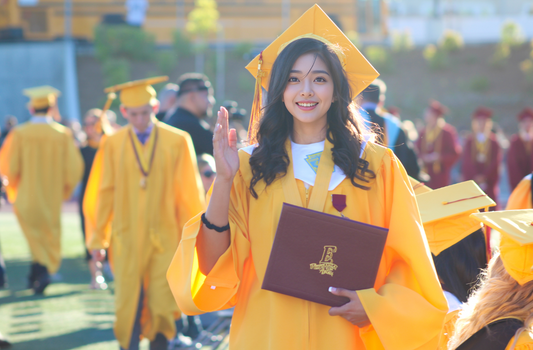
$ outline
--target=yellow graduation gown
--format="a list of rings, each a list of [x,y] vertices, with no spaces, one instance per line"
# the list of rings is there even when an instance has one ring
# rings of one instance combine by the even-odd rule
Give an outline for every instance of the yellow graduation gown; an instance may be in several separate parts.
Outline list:
[[[533,336],[530,332],[524,331],[519,335],[519,336],[514,348],[512,347],[514,343],[515,339],[515,337],[512,338],[505,350],[533,350]]]
[[[201,222],[199,214],[186,224],[180,244],[167,274],[170,286],[181,310],[191,315],[235,306],[230,336],[230,348],[234,350],[299,349],[436,349],[447,308],[447,304],[433,266],[415,198],[405,170],[391,150],[368,142],[364,155],[377,177],[366,184],[371,190],[358,189],[347,178],[332,191],[328,191],[329,178],[333,169],[332,152],[323,152],[308,206],[301,198],[306,198],[304,186],[298,187],[291,164],[285,176],[264,189],[264,182],[256,187],[260,198],[254,199],[248,191],[252,175],[247,152],[239,151],[240,167],[234,179],[230,202],[231,245],[218,261],[207,277],[199,271],[195,245]],[[360,329],[341,317],[332,317],[327,313],[330,307],[260,289],[263,279],[283,202],[301,205],[333,215],[340,215],[332,206],[331,194],[344,194],[347,198],[347,207],[343,212],[348,218],[390,229],[374,288],[357,292],[371,322],[369,326]],[[325,150],[331,150],[331,144],[326,140]],[[290,143],[286,146],[291,157]]]
[[[115,278],[115,300],[116,320],[114,329],[116,337],[123,348],[128,349],[142,282],[145,293],[143,316],[141,320],[142,335],[153,341],[158,332],[170,339],[176,335],[175,318],[179,316],[179,310],[172,296],[165,277],[166,271],[180,240],[183,227],[187,221],[205,208],[204,192],[197,168],[196,158],[190,137],[187,133],[157,121],[144,147],[138,140],[131,126],[127,126],[103,140],[95,157],[87,188],[97,192],[85,196],[83,206],[87,221],[87,246],[90,250],[110,247],[113,251],[112,262]],[[152,166],[144,189],[140,187],[141,174],[131,142],[130,133],[147,169],[154,143],[156,147]],[[158,132],[157,142],[155,136],[156,128]]]
[[[0,152],[0,173],[7,176],[9,183],[7,191],[9,201],[13,203],[15,213],[28,242],[33,261],[46,266],[50,273],[55,273],[59,268],[61,261],[61,249],[60,245],[61,233],[61,207],[63,200],[69,199],[76,185],[81,179],[83,172],[83,161],[80,153],[74,142],[70,130],[55,122],[37,124],[29,122],[18,126],[9,133]]]
[[[447,345],[452,336],[455,329],[455,324],[459,316],[460,309],[448,313],[445,318],[444,325],[440,338],[439,343],[438,350],[445,350],[449,347]]]
[[[531,194],[531,180],[532,176],[528,175],[523,179],[520,182],[510,195],[507,205],[506,210],[530,209],[533,208]]]

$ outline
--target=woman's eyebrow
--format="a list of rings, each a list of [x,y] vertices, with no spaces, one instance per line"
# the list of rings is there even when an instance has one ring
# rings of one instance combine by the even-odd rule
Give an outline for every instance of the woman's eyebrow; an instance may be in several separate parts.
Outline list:
[[[316,74],[325,74],[329,76],[330,75],[327,71],[321,70],[314,70],[308,73]],[[291,70],[290,73],[303,74],[303,72],[298,70]]]

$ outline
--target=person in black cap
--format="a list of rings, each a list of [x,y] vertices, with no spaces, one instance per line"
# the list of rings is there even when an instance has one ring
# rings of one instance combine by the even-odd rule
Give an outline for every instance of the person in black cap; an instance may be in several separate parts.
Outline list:
[[[212,108],[215,102],[213,95],[213,90],[209,81],[205,75],[198,73],[188,73],[183,75],[179,78],[177,83],[179,87],[177,94],[177,108],[174,114],[167,119],[166,123],[189,133],[192,139],[197,156],[205,153],[213,155],[213,148],[212,144],[213,134],[208,124],[204,119],[212,115]]]

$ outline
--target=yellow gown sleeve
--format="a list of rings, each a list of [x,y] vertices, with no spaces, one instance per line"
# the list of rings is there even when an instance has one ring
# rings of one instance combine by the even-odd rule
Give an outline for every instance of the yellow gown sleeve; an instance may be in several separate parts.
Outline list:
[[[12,130],[7,136],[0,150],[0,174],[8,178],[8,184],[6,188],[6,191],[9,202],[14,203],[16,199],[18,186],[20,179],[21,160],[19,139],[16,130]]]
[[[455,329],[455,324],[459,316],[459,312],[462,310],[454,310],[456,311],[449,312],[446,316],[444,322],[444,326],[440,336],[439,345],[438,350],[445,350],[449,347],[447,345],[452,336]]]
[[[515,337],[512,338],[505,350],[533,350],[533,334],[525,330],[520,333],[515,345]],[[514,344],[514,349],[513,347]]]
[[[73,139],[69,134],[66,138],[66,143],[65,147],[67,152],[65,166],[65,181],[63,197],[64,200],[68,200],[72,195],[72,193],[80,181],[82,177],[84,168],[84,164],[82,156],[79,150],[76,146]]]
[[[113,168],[111,148],[104,139],[102,140],[93,162],[86,189],[83,205],[83,209],[86,220],[86,245],[89,250],[108,248],[111,240],[111,221],[113,212],[114,198],[114,193]]]
[[[181,146],[181,152],[176,165],[174,181],[174,198],[176,205],[176,216],[178,223],[179,234],[181,235],[184,225],[193,217],[205,209],[205,193],[201,179],[198,170],[195,151],[190,136],[186,133],[183,138],[183,142]]]
[[[185,314],[192,315],[224,309],[234,306],[237,301],[238,290],[244,273],[244,265],[249,255],[250,247],[248,236],[248,221],[249,195],[243,175],[239,169],[235,177],[230,196],[230,207],[229,218],[231,237],[230,247],[219,259],[210,273],[206,276],[201,273],[198,267],[198,259],[195,247],[198,233],[201,226],[201,212],[193,218],[184,226],[182,239],[167,273],[167,279],[175,299],[179,307]],[[243,162],[242,156],[239,161]]]
[[[522,179],[515,189],[514,189],[509,198],[506,209],[507,210],[528,209],[533,208],[531,194],[531,176],[527,176],[526,178]]]
[[[377,288],[362,290],[357,292],[372,325],[360,329],[360,335],[367,349],[436,349],[448,307],[432,262],[414,195],[410,189],[407,175],[403,167],[391,151],[387,150],[377,181],[377,186],[383,186],[385,195],[383,202],[384,217],[389,219],[389,234],[386,247],[387,251],[381,264],[387,266],[385,283]]]

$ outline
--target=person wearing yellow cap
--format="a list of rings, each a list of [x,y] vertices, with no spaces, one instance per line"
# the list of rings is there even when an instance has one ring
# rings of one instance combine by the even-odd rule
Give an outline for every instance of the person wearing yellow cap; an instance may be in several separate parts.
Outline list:
[[[472,349],[495,350],[528,350],[533,349],[533,225],[533,209],[492,212],[488,212],[473,214],[472,217],[502,234],[499,249],[499,254],[494,255],[474,292],[461,312],[455,326],[455,332],[447,348],[451,350],[457,349],[464,350]]]
[[[8,135],[0,151],[0,171],[8,180],[7,193],[9,201],[13,203],[16,216],[29,244],[32,260],[31,270],[28,279],[28,288],[33,288],[36,293],[41,294],[50,282],[50,275],[58,271],[61,261],[61,231],[60,218],[62,201],[69,199],[83,172],[83,163],[80,153],[74,143],[70,130],[55,122],[50,113],[55,108],[59,91],[48,85],[24,90],[24,94],[30,97],[29,109],[32,116],[29,122],[17,126]]]
[[[507,210],[524,209],[532,209],[533,207],[532,198],[533,188],[531,185],[533,175],[529,174],[522,179],[518,184],[509,197],[506,208]]]
[[[120,91],[121,112],[129,124],[108,136],[101,142],[94,160],[83,205],[87,230],[86,244],[95,259],[101,261],[106,248],[110,250],[110,258],[115,278],[116,313],[115,334],[122,349],[138,349],[140,337],[147,337],[151,342],[151,349],[168,349],[168,340],[176,335],[175,319],[180,318],[180,312],[173,298],[164,275],[180,239],[182,229],[185,223],[204,208],[204,193],[196,164],[196,158],[190,137],[187,133],[158,121],[155,117],[159,104],[152,84],[165,81],[168,77],[157,77],[130,82],[105,89],[110,95]]]
[[[480,223],[469,215],[473,213],[477,213],[479,209],[483,209],[494,206],[495,202],[483,192],[475,182],[471,181],[460,183],[434,190],[426,187],[427,191],[417,193],[417,199],[423,224],[438,276],[448,303],[448,311],[438,349],[447,349],[447,344],[453,332],[455,322],[463,305],[467,300],[482,270],[486,268],[487,260],[487,254],[485,237]]]
[[[254,114],[262,108],[254,105],[250,130],[251,146],[236,151],[236,130],[229,130],[226,109],[220,109],[214,136],[214,148],[217,176],[211,190],[208,209],[187,223],[178,249],[167,274],[168,281],[180,308],[187,314],[197,314],[235,306],[230,337],[230,349],[408,349],[435,349],[447,308],[446,302],[430,258],[414,196],[405,170],[392,151],[375,143],[371,134],[362,134],[361,120],[352,99],[379,75],[320,7],[315,5],[249,64],[248,68],[257,76],[257,93],[264,87],[268,93],[262,115]],[[283,202],[340,217],[339,209],[346,218],[388,228],[389,234],[374,288],[351,292],[331,285],[330,293],[348,297],[351,301],[343,306],[334,308],[261,289]],[[337,206],[332,200],[332,194],[345,195],[346,207]],[[257,94],[254,104],[262,100]]]

